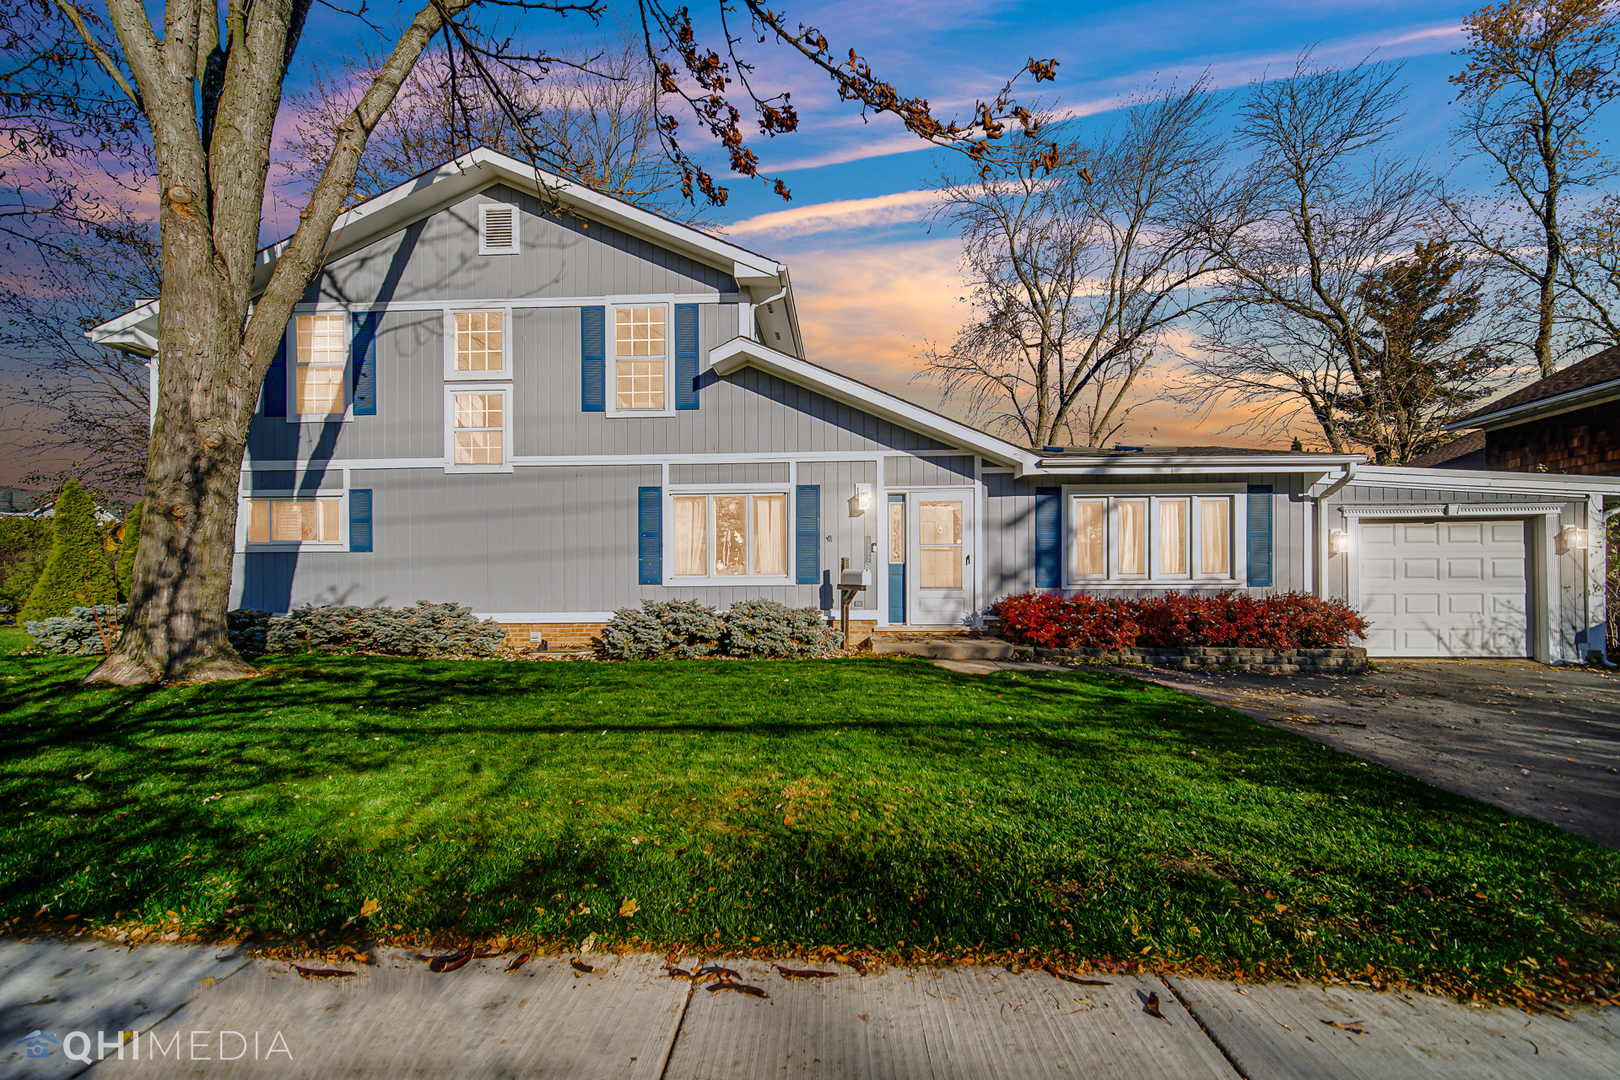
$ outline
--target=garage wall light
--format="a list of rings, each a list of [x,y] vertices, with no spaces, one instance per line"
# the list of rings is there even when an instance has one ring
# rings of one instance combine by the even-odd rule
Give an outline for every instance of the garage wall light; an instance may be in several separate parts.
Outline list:
[[[1562,552],[1566,552],[1586,549],[1588,545],[1587,530],[1572,525],[1563,527],[1559,534],[1559,544]]]
[[[1350,548],[1350,537],[1348,532],[1344,530],[1332,530],[1329,535],[1329,550],[1331,554],[1343,554],[1348,552]]]
[[[850,517],[862,516],[871,509],[873,486],[867,483],[854,484],[854,492],[849,501]]]

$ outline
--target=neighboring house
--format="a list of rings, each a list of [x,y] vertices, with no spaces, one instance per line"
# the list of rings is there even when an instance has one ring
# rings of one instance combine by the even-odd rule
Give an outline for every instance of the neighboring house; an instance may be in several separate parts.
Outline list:
[[[1604,350],[1475,410],[1445,428],[1467,433],[1414,462],[1418,466],[1613,476],[1620,475],[1620,346]]]
[[[512,640],[582,645],[621,605],[685,597],[722,607],[751,596],[831,610],[841,559],[872,575],[854,615],[875,632],[973,626],[997,597],[1037,588],[1126,594],[1173,589],[1291,590],[1344,597],[1371,615],[1375,655],[1530,655],[1550,661],[1583,659],[1589,628],[1603,622],[1603,592],[1576,537],[1606,500],[1620,504],[1620,480],[1369,468],[1354,455],[1159,447],[1108,450],[1019,447],[808,361],[785,265],[553,177],[561,206],[542,204],[532,169],[485,149],[359,205],[337,222],[326,266],[298,309],[267,381],[243,466],[233,603],[280,612],[302,603],[406,604],[419,599],[460,602],[507,625]],[[94,330],[94,340],[150,357],[156,349],[157,305],[148,303]],[[278,256],[274,246],[261,254],[261,282]]]

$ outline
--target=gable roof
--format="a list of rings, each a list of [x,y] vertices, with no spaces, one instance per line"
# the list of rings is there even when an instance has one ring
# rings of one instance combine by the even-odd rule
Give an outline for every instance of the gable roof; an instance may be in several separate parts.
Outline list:
[[[1435,468],[1476,454],[1483,455],[1486,444],[1486,436],[1483,430],[1475,429],[1414,459],[1409,463],[1412,467],[1425,468]],[[1482,468],[1485,460],[1481,456],[1479,464]]]
[[[558,203],[586,217],[728,273],[759,304],[758,314],[798,355],[804,353],[787,267],[773,259],[551,173],[485,147],[481,147],[366,200],[339,216],[331,229],[327,263],[358,250],[499,182]],[[95,327],[86,334],[95,343],[149,357],[156,351],[158,304],[153,300]],[[284,239],[260,249],[255,257],[254,290],[262,289],[291,239]]]
[[[1620,397],[1620,347],[1610,347],[1484,406],[1446,426],[1445,431],[1455,431],[1475,427],[1492,428],[1575,410]]]

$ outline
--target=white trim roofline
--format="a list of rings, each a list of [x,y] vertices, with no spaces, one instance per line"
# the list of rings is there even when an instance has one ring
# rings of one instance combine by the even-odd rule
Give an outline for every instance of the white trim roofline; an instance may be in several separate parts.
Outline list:
[[[1579,388],[1498,411],[1481,414],[1446,425],[1442,430],[1449,432],[1483,429],[1488,431],[1538,417],[1549,416],[1620,399],[1620,380],[1610,380],[1605,382]]]
[[[553,198],[580,211],[587,217],[723,271],[737,281],[739,287],[757,295],[779,294],[795,349],[802,349],[787,267],[777,261],[540,169],[482,146],[357,205],[338,217],[331,232],[325,262],[331,262],[500,182],[534,195]],[[150,356],[156,349],[158,303],[153,300],[89,330],[86,336],[96,343]],[[254,295],[264,288],[280,255],[290,245],[290,237],[260,249],[255,256]]]
[[[1038,469],[1038,457],[1030,451],[868,385],[740,336],[711,349],[710,365],[718,375],[729,375],[744,367],[752,367],[816,391],[828,397],[953,446],[1013,466],[1015,477]]]
[[[1596,493],[1613,500],[1620,500],[1620,476],[1602,476],[1582,474],[1524,473],[1500,471],[1440,469],[1406,466],[1376,466],[1362,465],[1350,486],[1438,490],[1461,490],[1481,492],[1508,492],[1520,494],[1542,494],[1565,499],[1583,498]]]

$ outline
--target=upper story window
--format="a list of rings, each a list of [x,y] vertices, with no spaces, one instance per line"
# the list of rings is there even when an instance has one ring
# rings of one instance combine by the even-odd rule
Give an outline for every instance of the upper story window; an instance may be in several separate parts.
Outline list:
[[[482,204],[479,208],[479,255],[517,254],[519,250],[519,220],[516,207],[505,204]]]
[[[300,416],[328,416],[344,414],[347,406],[346,387],[348,328],[346,314],[297,314],[295,321],[296,368],[294,386],[296,414]]]
[[[1113,495],[1073,494],[1068,501],[1069,583],[1077,585],[1113,582],[1155,584],[1199,582],[1230,583],[1236,580],[1233,528],[1235,495]]]
[[[745,578],[787,578],[787,492],[776,492],[719,492],[707,494],[676,494],[670,499],[672,515],[670,573],[672,578],[702,578],[723,581]]]
[[[453,373],[485,377],[503,372],[506,368],[506,320],[504,311],[473,311],[469,312],[453,312],[451,316],[451,332],[453,336]]]
[[[614,312],[614,390],[615,412],[662,411],[667,408],[668,340],[668,305],[615,307]]]
[[[501,392],[459,393],[453,394],[453,463],[458,466],[498,466],[504,464],[505,428],[505,394]]]

